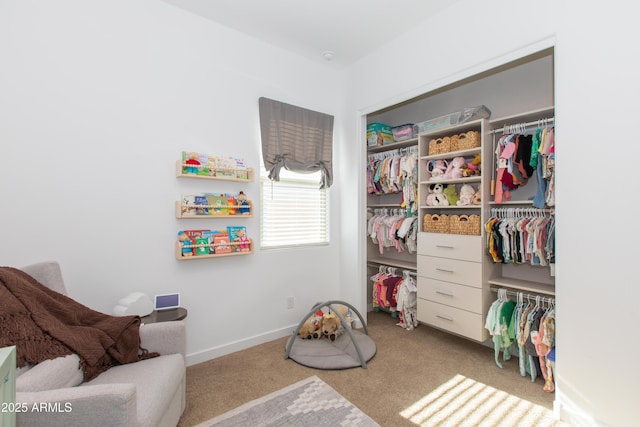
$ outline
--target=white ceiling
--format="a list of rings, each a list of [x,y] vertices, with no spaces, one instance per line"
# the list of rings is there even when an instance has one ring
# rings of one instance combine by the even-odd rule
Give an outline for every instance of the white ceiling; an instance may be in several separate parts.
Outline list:
[[[329,51],[333,53],[332,64],[344,66],[354,62],[424,21],[459,0],[254,0],[162,0],[168,3],[287,50],[314,60],[326,61],[322,53]]]

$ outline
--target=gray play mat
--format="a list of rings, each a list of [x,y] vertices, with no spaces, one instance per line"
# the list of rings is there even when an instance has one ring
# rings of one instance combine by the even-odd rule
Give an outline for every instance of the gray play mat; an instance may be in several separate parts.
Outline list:
[[[285,358],[289,358],[304,366],[321,369],[334,370],[351,368],[359,366],[366,368],[366,363],[376,354],[376,345],[368,335],[368,331],[365,321],[357,310],[348,303],[341,301],[330,301],[316,304],[300,323],[286,345]],[[343,325],[347,323],[340,313],[332,307],[332,304],[341,304],[351,309],[358,317],[364,329],[364,333],[345,326],[344,332],[333,341],[325,338],[315,339],[302,339],[297,333],[308,318],[319,309],[326,307],[337,314]]]

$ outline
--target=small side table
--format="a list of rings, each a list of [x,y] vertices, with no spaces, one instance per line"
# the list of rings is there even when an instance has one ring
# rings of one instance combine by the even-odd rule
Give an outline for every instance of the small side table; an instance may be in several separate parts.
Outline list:
[[[181,307],[176,308],[163,310],[155,310],[151,313],[149,315],[141,317],[141,323],[147,324],[159,322],[174,321],[182,320],[186,318],[188,313],[186,309]]]

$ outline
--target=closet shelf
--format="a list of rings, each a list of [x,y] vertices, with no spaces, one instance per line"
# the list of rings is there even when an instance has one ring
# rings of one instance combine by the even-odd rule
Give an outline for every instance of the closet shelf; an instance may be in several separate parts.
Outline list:
[[[405,140],[386,145],[380,146],[372,146],[367,148],[367,153],[382,152],[387,151],[399,148],[402,148],[410,146],[417,145],[418,141],[417,137]]]
[[[443,184],[450,184],[450,183],[454,184],[475,183],[481,183],[481,175],[474,175],[476,176],[458,178],[452,179],[434,179],[422,181],[418,183],[427,185],[440,183]]]
[[[479,210],[483,207],[480,205],[469,205],[457,206],[459,205],[451,206],[453,205],[445,206],[422,205],[418,207],[421,209],[430,210],[440,211],[438,210],[450,210],[461,209],[470,210],[468,209],[475,210]]]
[[[498,278],[488,279],[489,284],[507,288],[547,295],[555,296],[555,286],[552,284],[548,284],[537,282],[507,277],[496,277]]]
[[[451,159],[455,157],[461,157],[474,156],[481,153],[482,147],[477,147],[475,148],[467,149],[465,150],[453,151],[440,154],[421,156],[420,159],[423,160]]]
[[[412,270],[417,270],[417,262],[412,262],[399,260],[395,260],[390,258],[375,257],[368,259],[368,263],[372,265],[383,265],[405,269]]]

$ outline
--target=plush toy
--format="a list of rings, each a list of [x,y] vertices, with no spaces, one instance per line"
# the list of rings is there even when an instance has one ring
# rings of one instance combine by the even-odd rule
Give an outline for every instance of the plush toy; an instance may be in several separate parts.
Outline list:
[[[438,179],[442,179],[444,174],[447,169],[448,165],[447,161],[442,159],[433,160],[429,161],[427,165],[427,169],[430,174],[430,180]]]
[[[450,184],[445,187],[444,191],[443,191],[447,199],[448,203],[448,205],[452,206],[456,206],[460,198],[455,185],[454,184]]]
[[[350,328],[352,327],[353,317],[352,319],[352,314],[351,310],[347,307],[343,305],[336,305],[338,306],[333,306],[336,310],[336,311],[340,313],[345,321],[342,325]],[[332,310],[329,310],[329,313],[332,313]]]
[[[322,337],[322,329],[323,317],[324,313],[320,310],[317,310],[314,314],[307,319],[300,329],[298,335],[303,339],[316,339]]]
[[[456,157],[451,160],[443,176],[444,179],[455,179],[460,178],[464,175],[462,175],[463,168],[466,164],[464,157]]]
[[[426,199],[426,204],[429,206],[448,206],[449,203],[445,194],[444,193],[444,185],[439,183],[431,184],[428,189],[429,192]]]
[[[199,166],[201,165],[200,161],[198,159],[199,155],[195,152],[191,152],[189,155],[189,159],[184,162],[187,166],[187,173],[192,174],[197,174]]]
[[[463,166],[462,173],[463,177],[468,177],[478,175],[480,175],[481,156],[479,154],[474,157],[474,159],[468,162]]]
[[[472,204],[472,199],[475,193],[475,189],[471,185],[467,184],[463,184],[461,187],[460,192],[460,199],[457,203],[458,206],[467,206]]]
[[[482,201],[481,196],[481,191],[479,187],[478,189],[473,196],[471,202],[472,205],[481,205]]]
[[[324,313],[322,321],[322,335],[326,338],[334,342],[341,333],[343,328],[341,326],[341,321],[335,313]]]
[[[240,207],[239,208],[240,213],[245,216],[250,215],[250,205],[243,191],[240,191],[237,197],[237,201]]]

